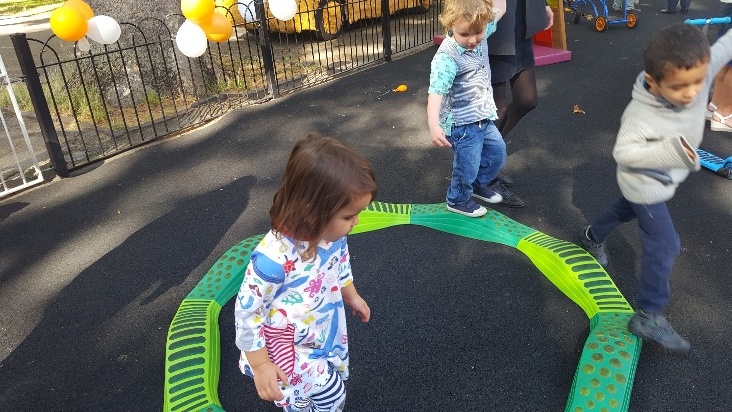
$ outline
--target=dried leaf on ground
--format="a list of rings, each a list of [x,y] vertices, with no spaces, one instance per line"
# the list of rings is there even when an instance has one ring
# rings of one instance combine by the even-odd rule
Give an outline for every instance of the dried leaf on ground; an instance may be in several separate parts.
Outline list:
[[[585,114],[585,111],[581,109],[579,105],[577,104],[576,103],[573,107],[573,113],[576,113]]]

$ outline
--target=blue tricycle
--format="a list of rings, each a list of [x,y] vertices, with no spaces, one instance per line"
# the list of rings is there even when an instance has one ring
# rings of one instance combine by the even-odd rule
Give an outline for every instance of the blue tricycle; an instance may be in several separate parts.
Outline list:
[[[569,5],[574,15],[574,24],[578,24],[582,16],[596,16],[594,19],[594,26],[597,31],[602,33],[607,30],[608,25],[615,24],[620,24],[624,23],[630,29],[637,27],[638,21],[636,14],[631,10],[627,10],[625,7],[626,2],[631,0],[625,0],[623,3],[623,13],[622,18],[610,19],[608,15],[608,10],[606,0],[569,0]],[[591,8],[592,14],[589,14]]]

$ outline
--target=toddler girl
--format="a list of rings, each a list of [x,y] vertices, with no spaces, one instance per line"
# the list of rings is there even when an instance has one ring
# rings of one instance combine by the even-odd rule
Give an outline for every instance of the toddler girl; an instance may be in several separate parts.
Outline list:
[[[265,400],[271,400],[288,412],[301,411],[343,411],[346,393],[343,381],[348,378],[348,342],[344,304],[348,305],[366,323],[370,317],[370,308],[357,292],[353,282],[346,236],[358,222],[358,215],[376,196],[376,185],[373,170],[365,158],[333,138],[310,134],[296,144],[290,155],[283,178],[270,211],[272,227],[252,253],[235,305],[236,343],[241,352],[240,368],[244,374],[253,378],[259,396]]]

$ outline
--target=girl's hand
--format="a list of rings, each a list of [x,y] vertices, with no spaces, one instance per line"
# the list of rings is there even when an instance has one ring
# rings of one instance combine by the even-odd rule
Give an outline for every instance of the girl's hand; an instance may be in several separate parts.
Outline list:
[[[285,385],[289,384],[287,375],[276,365],[270,361],[268,361],[255,367],[252,367],[254,378],[254,382],[259,396],[262,400],[273,401],[283,400],[284,396],[281,391],[278,382],[278,377]]]
[[[360,295],[355,295],[351,300],[351,301],[346,303],[351,307],[354,315],[358,314],[364,323],[369,321],[370,317],[370,309],[368,305],[363,298],[360,297]]]
[[[354,284],[352,283],[341,289],[342,294],[344,303],[349,306],[352,310],[354,314],[358,314],[363,322],[368,322],[370,318],[370,309],[368,305],[362,297],[357,292]]]

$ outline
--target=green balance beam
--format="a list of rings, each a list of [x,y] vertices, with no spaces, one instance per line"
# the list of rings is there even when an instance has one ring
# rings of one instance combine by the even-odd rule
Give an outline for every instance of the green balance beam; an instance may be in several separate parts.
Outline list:
[[[359,222],[350,235],[406,224],[419,225],[465,237],[506,245],[522,251],[552,283],[583,310],[590,320],[590,333],[585,342],[564,412],[625,412],[628,408],[634,375],[642,342],[626,329],[633,310],[608,275],[592,256],[574,244],[551,237],[491,210],[481,218],[470,218],[447,211],[444,204],[394,204],[374,202],[359,215]],[[211,412],[224,411],[218,397],[220,357],[219,314],[222,307],[238,293],[251,252],[265,235],[258,235],[246,239],[231,247],[214,265],[182,302],[169,328],[166,347],[164,394],[164,412],[190,411]]]

